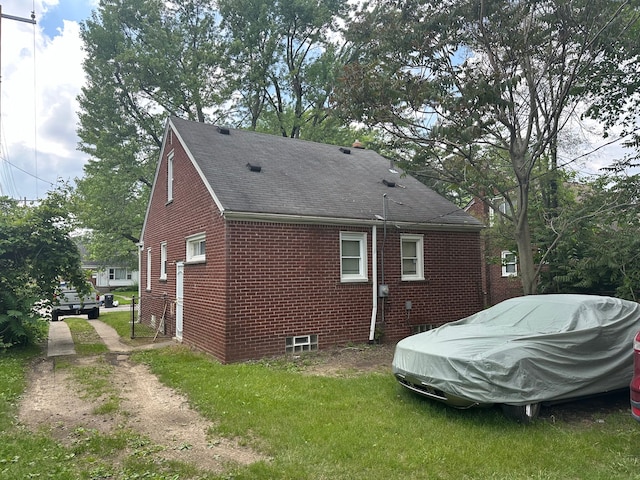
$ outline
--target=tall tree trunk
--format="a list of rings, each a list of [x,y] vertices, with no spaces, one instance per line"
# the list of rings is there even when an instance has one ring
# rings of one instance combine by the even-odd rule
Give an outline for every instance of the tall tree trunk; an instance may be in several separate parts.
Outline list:
[[[520,271],[520,276],[524,295],[528,295],[535,294],[537,290],[537,281],[536,268],[534,262],[528,213],[528,205],[529,185],[527,177],[527,182],[520,181],[518,188],[518,204],[516,209],[515,234],[515,238],[518,250],[518,256]]]

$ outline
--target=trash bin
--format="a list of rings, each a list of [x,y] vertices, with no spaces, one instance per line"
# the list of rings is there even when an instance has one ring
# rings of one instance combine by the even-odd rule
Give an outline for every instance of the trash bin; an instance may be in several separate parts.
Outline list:
[[[104,304],[105,308],[111,308],[115,305],[113,303],[114,301],[114,295],[112,294],[105,294],[104,297]]]

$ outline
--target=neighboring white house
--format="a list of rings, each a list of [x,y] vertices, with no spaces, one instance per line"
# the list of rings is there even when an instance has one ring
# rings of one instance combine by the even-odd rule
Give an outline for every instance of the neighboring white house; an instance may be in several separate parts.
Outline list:
[[[92,277],[95,281],[95,286],[100,289],[110,289],[120,287],[137,287],[139,280],[139,272],[136,270],[132,270],[122,267],[108,267],[103,269],[94,271]]]
[[[139,271],[121,266],[104,266],[98,262],[90,259],[87,250],[82,241],[82,237],[77,235],[76,240],[80,253],[82,261],[82,268],[86,271],[91,272],[91,280],[95,287],[103,293],[107,293],[112,289],[120,287],[137,287],[139,280]]]

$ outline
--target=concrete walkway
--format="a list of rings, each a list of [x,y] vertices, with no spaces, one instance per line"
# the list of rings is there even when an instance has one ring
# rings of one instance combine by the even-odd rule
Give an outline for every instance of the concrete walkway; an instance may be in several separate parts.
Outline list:
[[[54,356],[75,355],[76,353],[74,343],[68,325],[62,321],[56,322],[49,322],[49,331],[47,356],[50,357]]]
[[[120,353],[127,353],[135,350],[139,350],[159,348],[176,343],[172,340],[165,340],[155,343],[134,347],[121,342],[118,334],[115,329],[99,320],[88,320],[107,347],[111,352]],[[76,353],[74,344],[69,327],[64,321],[49,322],[48,352],[47,357],[70,355],[75,355]]]

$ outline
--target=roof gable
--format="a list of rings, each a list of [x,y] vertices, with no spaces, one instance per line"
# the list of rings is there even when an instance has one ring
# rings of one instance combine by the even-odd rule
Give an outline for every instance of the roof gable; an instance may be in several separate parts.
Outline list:
[[[236,129],[222,129],[212,125],[171,117],[168,125],[176,134],[210,190],[223,214],[248,214],[292,217],[309,217],[331,220],[373,221],[386,211],[387,221],[406,223],[479,228],[482,223],[415,179],[390,164],[389,160],[370,150],[329,145]]]

